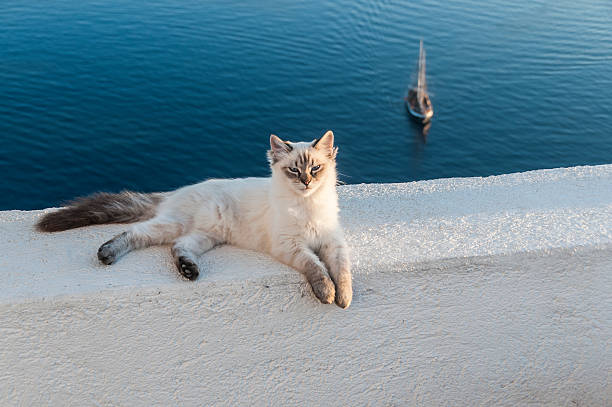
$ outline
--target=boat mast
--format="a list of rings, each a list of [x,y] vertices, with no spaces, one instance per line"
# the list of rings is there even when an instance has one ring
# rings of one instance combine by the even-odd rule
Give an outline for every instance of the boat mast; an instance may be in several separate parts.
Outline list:
[[[419,53],[418,70],[417,91],[417,101],[418,101],[420,105],[420,102],[422,91],[422,77],[421,73],[422,69],[423,45],[423,42],[424,41],[420,40],[420,49]]]
[[[423,41],[421,38],[420,42],[419,61],[418,79],[417,90],[417,102],[420,108],[421,112],[425,112],[424,100],[426,92],[427,85],[426,84],[426,70],[425,51],[423,45]]]
[[[422,93],[426,93],[427,89],[426,76],[426,52],[424,48],[422,50],[422,60],[421,73],[422,77],[420,81],[421,85]]]

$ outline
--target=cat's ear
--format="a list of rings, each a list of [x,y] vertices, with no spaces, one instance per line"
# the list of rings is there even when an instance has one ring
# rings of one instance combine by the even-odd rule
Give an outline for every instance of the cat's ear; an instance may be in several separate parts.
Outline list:
[[[273,164],[283,157],[285,155],[293,150],[293,148],[290,143],[284,141],[272,133],[270,136],[270,147],[271,149],[268,154],[270,162]]]
[[[337,147],[334,147],[334,137],[333,133],[330,129],[320,138],[315,140],[311,145],[311,147],[324,152],[332,159],[336,158],[337,151]]]

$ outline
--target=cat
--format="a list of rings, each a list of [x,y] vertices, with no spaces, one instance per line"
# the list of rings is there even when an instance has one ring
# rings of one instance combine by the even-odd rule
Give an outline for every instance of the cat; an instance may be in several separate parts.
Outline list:
[[[119,194],[99,193],[73,201],[66,207],[44,215],[37,224],[38,231],[53,232],[95,224],[136,222],[127,230],[102,245],[96,254],[103,264],[110,265],[132,250],[155,245],[172,244],[171,252],[179,273],[191,281],[199,276],[197,258],[217,245],[226,244],[266,253],[303,273],[317,298],[323,303],[328,304],[334,301],[342,308],[347,308],[352,300],[352,282],[348,247],[338,219],[338,209],[336,158],[338,148],[334,146],[334,136],[332,130],[311,142],[287,142],[274,135],[270,135],[270,149],[267,153],[271,174],[269,178],[213,179],[181,188],[172,192],[147,194],[125,191]]]

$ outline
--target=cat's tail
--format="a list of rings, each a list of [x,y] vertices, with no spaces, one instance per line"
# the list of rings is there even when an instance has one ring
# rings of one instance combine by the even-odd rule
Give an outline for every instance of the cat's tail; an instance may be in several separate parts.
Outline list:
[[[129,223],[149,219],[154,216],[158,205],[163,199],[163,194],[146,194],[126,191],[117,194],[105,193],[98,193],[85,197],[79,198],[71,202],[67,206],[56,211],[44,215],[36,224],[37,230],[45,232],[56,232],[90,225],[114,223]]]

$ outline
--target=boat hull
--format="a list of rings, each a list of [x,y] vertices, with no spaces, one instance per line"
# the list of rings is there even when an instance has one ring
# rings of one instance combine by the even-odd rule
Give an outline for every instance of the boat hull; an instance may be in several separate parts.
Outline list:
[[[424,124],[430,121],[433,116],[433,109],[431,109],[425,112],[425,114],[420,113],[414,110],[411,106],[408,100],[405,104],[406,108],[411,116],[414,120]]]

